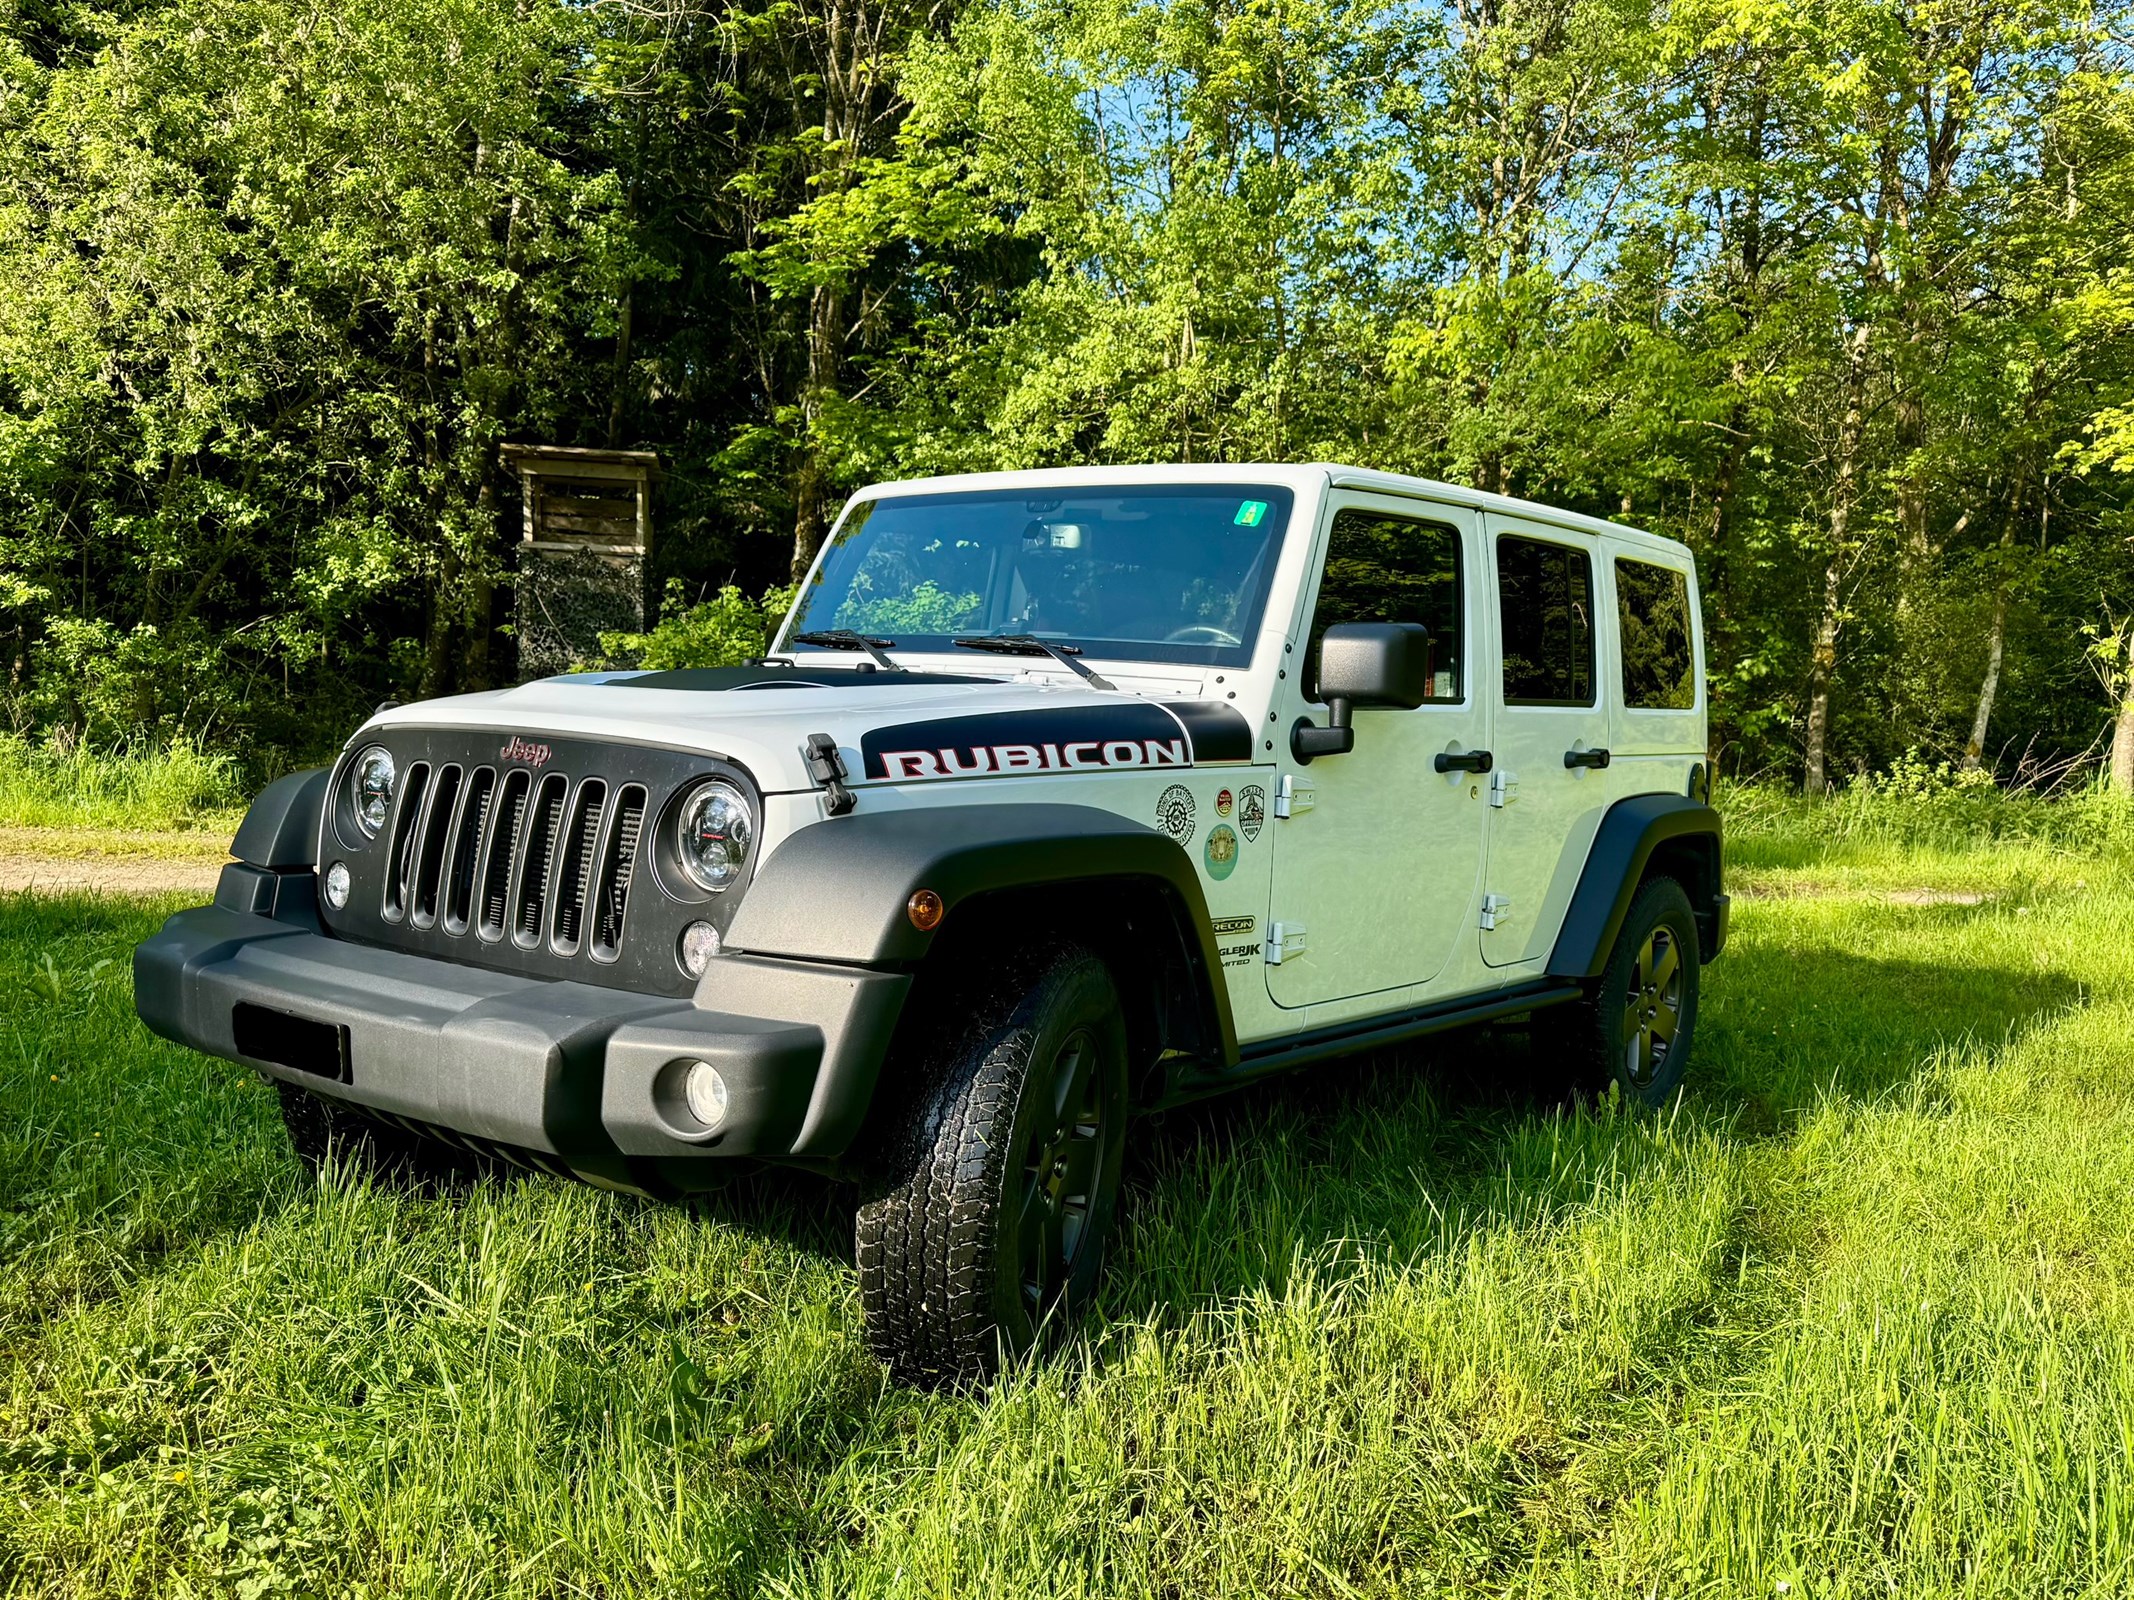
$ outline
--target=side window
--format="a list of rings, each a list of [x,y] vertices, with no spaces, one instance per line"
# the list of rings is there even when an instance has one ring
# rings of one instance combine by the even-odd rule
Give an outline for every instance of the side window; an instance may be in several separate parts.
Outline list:
[[[1316,699],[1319,646],[1327,627],[1342,622],[1415,622],[1429,629],[1432,703],[1457,702],[1462,698],[1461,633],[1463,611],[1460,533],[1447,525],[1351,508],[1335,514],[1306,654],[1306,694]]]
[[[1503,692],[1505,704],[1584,706],[1596,702],[1591,563],[1586,551],[1570,546],[1504,534],[1496,540],[1503,657]]]
[[[1688,709],[1695,705],[1696,691],[1686,575],[1681,571],[1634,559],[1618,558],[1614,567],[1620,620],[1623,700],[1626,706],[1641,708]]]

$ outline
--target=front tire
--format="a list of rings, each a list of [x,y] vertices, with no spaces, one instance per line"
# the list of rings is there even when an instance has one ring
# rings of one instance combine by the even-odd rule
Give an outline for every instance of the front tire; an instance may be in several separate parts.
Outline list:
[[[1686,893],[1674,878],[1654,877],[1638,888],[1605,968],[1585,997],[1543,1013],[1580,1089],[1601,1095],[1613,1083],[1626,1101],[1649,1108],[1663,1108],[1678,1090],[1689,1060],[1697,1016],[1701,954],[1696,918]]]
[[[856,1255],[869,1344],[899,1380],[930,1385],[985,1381],[1048,1329],[1064,1325],[1094,1289],[1117,1200],[1127,1111],[1127,1049],[1116,986],[1103,962],[1079,948],[1054,948],[1008,963],[990,980],[940,1006],[941,1025],[927,1031],[890,1163],[857,1214]]]

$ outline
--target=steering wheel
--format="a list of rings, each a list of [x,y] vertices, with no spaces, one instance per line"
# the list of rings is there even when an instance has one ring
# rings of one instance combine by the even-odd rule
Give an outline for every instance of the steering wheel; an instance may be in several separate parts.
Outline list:
[[[1241,642],[1239,636],[1211,625],[1192,625],[1176,630],[1165,636],[1164,642],[1179,643],[1200,643],[1236,648]]]

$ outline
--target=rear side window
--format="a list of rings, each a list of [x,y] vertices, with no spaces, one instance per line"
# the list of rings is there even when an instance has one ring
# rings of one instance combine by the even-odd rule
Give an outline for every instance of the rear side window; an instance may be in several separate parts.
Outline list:
[[[1441,524],[1357,509],[1338,511],[1333,524],[1307,652],[1307,694],[1316,699],[1320,641],[1329,625],[1347,622],[1413,622],[1427,627],[1430,636],[1431,702],[1458,702],[1463,696],[1461,673],[1462,580],[1460,538],[1457,529]]]
[[[1633,708],[1690,709],[1695,705],[1696,691],[1686,575],[1681,571],[1634,559],[1618,558],[1614,564],[1621,633],[1622,686],[1624,703]]]
[[[1591,562],[1586,552],[1575,547],[1505,534],[1496,541],[1503,652],[1503,694],[1506,705],[1588,706],[1596,703]]]

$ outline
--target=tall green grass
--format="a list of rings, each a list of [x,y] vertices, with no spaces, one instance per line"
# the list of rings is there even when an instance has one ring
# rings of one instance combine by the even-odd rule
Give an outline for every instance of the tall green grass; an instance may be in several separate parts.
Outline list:
[[[1716,801],[1725,816],[1730,842],[1769,842],[1812,851],[1839,846],[1878,845],[1960,851],[2015,840],[2069,852],[2114,854],[2134,849],[2134,802],[2094,782],[2057,794],[1999,787],[1986,772],[1963,773],[1947,765],[1900,759],[1889,772],[1862,777],[1827,798],[1808,798],[1789,788],[1769,784],[1721,785]]]
[[[2114,842],[1952,833],[1910,846],[1788,801],[1746,827],[1733,948],[1708,973],[1698,1059],[1681,1105],[1660,1119],[1561,1109],[1521,1030],[1462,1035],[1428,1051],[1320,1069],[1136,1131],[1124,1228],[1105,1295],[1077,1338],[980,1395],[930,1397],[888,1385],[862,1350],[849,1258],[849,1194],[810,1179],[770,1175],[688,1211],[525,1176],[441,1196],[306,1179],[284,1150],[270,1094],[238,1072],[148,1039],[132,1020],[124,956],[157,912],[112,901],[0,901],[0,1594],[2001,1596],[2126,1594],[2134,1583],[2134,866]],[[1926,883],[1984,898],[1909,896]]]
[[[241,818],[248,777],[233,756],[201,749],[188,742],[104,750],[0,734],[0,827],[89,828],[136,831],[199,830],[229,833]]]

